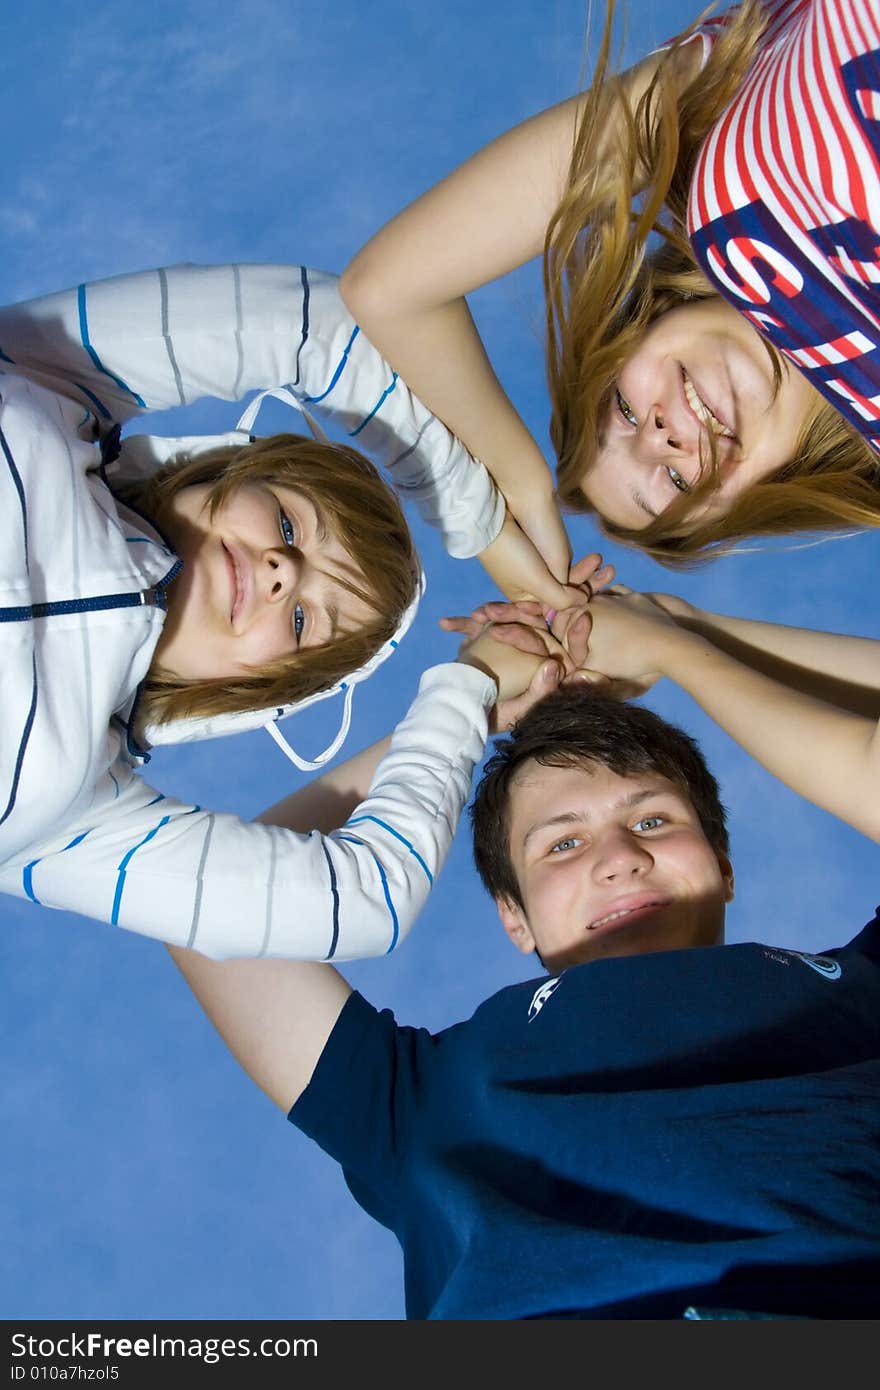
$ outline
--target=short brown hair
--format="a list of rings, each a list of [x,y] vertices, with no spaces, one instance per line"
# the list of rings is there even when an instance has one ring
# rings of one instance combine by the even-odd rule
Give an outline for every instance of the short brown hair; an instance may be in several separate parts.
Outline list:
[[[497,746],[486,764],[470,808],[474,862],[484,885],[492,898],[504,898],[524,908],[510,853],[510,796],[517,773],[530,761],[553,767],[604,767],[622,777],[652,772],[677,785],[693,806],[707,840],[716,854],[727,854],[729,847],[725,808],[721,802],[718,784],[707,765],[698,744],[689,735],[645,707],[574,687],[562,687],[538,702]]]
[[[294,487],[310,499],[363,574],[364,585],[344,584],[375,611],[375,619],[351,635],[283,657],[251,675],[186,682],[154,665],[147,676],[139,713],[145,723],[282,706],[324,690],[363,665],[395,633],[419,586],[420,568],[418,556],[399,501],[372,463],[351,447],[294,434],[278,434],[239,445],[228,445],[173,462],[142,484],[126,488],[124,498],[149,514],[161,528],[170,500],[185,486],[212,484],[208,504],[214,512],[245,483]]]

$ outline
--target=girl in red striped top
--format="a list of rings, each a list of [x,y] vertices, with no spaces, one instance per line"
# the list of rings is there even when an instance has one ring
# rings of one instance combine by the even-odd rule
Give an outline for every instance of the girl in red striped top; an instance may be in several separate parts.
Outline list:
[[[462,296],[543,250],[548,324],[548,363],[558,496],[569,509],[596,512],[609,534],[670,562],[728,547],[742,536],[880,525],[880,17],[876,0],[747,0],[734,10],[702,23],[619,77],[607,77],[610,13],[592,90],[535,116],[488,146],[383,228],[342,276],[342,293],[373,341],[493,473],[524,536],[558,578],[566,574],[567,541],[543,458],[491,371]]]

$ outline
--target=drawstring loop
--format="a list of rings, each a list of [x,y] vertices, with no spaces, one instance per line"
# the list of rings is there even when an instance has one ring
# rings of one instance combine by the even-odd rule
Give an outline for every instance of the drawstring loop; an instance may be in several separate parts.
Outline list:
[[[322,442],[329,443],[329,438],[317,421],[298,399],[290,385],[265,389],[257,394],[248,404],[237,423],[236,429],[250,435],[264,400],[270,396],[278,399],[302,414],[313,436]]]
[[[332,742],[313,761],[301,757],[286,739],[279,729],[276,721],[271,720],[264,727],[285,755],[302,771],[317,771],[334,756],[342,745],[350,728],[354,690],[354,684],[344,686],[344,704],[341,724]]]

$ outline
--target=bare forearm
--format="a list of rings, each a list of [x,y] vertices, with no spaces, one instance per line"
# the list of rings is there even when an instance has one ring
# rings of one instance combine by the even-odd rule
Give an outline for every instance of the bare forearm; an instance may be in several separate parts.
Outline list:
[[[880,841],[880,743],[876,721],[835,707],[800,691],[795,690],[742,663],[699,635],[682,630],[666,635],[657,668],[687,691],[722,728],[775,776],[809,800],[829,811],[871,838]]]
[[[266,823],[305,833],[311,830],[326,833],[343,825],[358,804],[366,798],[375,771],[390,746],[390,734],[337,767],[329,770],[306,785],[262,812],[256,819]]]
[[[266,1095],[286,1113],[309,1082],[320,1054],[351,991],[344,979],[331,966],[321,963],[262,959],[215,961],[189,950],[168,946],[171,955],[203,1009],[241,1066]]]
[[[547,224],[564,188],[577,118],[577,98],[532,116],[484,147],[403,210],[372,237],[344,271],[339,284],[342,297],[371,340],[409,385],[487,467],[503,489],[512,469],[518,482],[524,468],[547,471],[543,456],[498,382],[473,321],[464,296],[540,255]]]
[[[695,609],[692,615],[682,620],[689,629],[707,638],[721,650],[754,669],[791,688],[851,712],[875,719],[880,718],[880,643],[869,639],[738,618]]]

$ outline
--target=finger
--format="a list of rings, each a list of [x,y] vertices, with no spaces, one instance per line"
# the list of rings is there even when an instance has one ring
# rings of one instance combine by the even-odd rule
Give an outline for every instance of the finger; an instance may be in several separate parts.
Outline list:
[[[577,586],[570,583],[557,584],[552,588],[548,585],[543,585],[539,597],[540,602],[546,606],[561,609],[569,606],[579,598],[583,600],[583,590]],[[535,597],[532,595],[520,595],[520,599]]]
[[[570,655],[565,645],[556,639],[549,630],[544,630],[541,635],[548,653],[556,659],[562,667],[565,674],[571,673],[576,668],[577,664]]]
[[[566,591],[565,600],[555,606],[560,611],[574,607],[581,607],[593,597],[595,590],[592,582],[588,580],[579,586],[569,585]]]
[[[591,553],[572,566],[569,576],[569,584],[585,590],[591,596],[607,586],[615,576],[614,564],[605,563],[600,553]]]
[[[585,667],[589,648],[589,641],[592,628],[592,618],[588,610],[583,610],[574,616],[567,629],[565,644],[575,667]]]
[[[495,706],[493,723],[496,730],[500,732],[509,729],[528,712],[531,707],[548,694],[560,683],[562,672],[558,663],[552,659],[541,665],[535,673],[527,690],[519,696],[509,700],[501,701]]]
[[[444,631],[461,633],[471,637],[476,635],[484,625],[471,617],[461,615],[440,617],[439,624]]]
[[[543,605],[533,600],[505,601],[497,600],[486,602],[474,611],[474,615],[478,614],[490,621],[515,621],[523,617],[528,618],[540,618],[543,613]]]
[[[621,583],[615,583],[606,589],[606,592],[613,595],[626,596],[631,595],[635,592],[631,588]]]
[[[603,559],[600,553],[592,552],[573,564],[569,572],[568,582],[572,585],[579,586],[592,579],[595,574],[603,568]]]
[[[547,654],[548,646],[545,629],[529,627],[518,623],[494,624],[489,632],[492,638],[504,644],[533,655],[543,656]]]
[[[579,668],[564,677],[562,684],[569,686],[595,687],[610,686],[611,682],[608,677],[599,672],[585,668]]]
[[[488,620],[494,625],[500,626],[519,625],[543,631],[547,629],[547,622],[542,612],[540,605],[531,605],[501,604],[494,608],[487,615]]]
[[[593,595],[607,588],[614,580],[616,572],[612,563],[604,566],[594,574],[590,582],[590,587]]]
[[[557,613],[548,613],[547,617],[549,629],[557,640],[563,643],[566,648],[570,649],[569,635],[574,623],[580,620],[587,610],[585,597],[581,597],[581,602]]]

